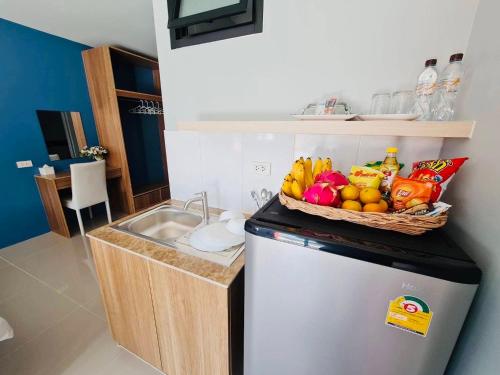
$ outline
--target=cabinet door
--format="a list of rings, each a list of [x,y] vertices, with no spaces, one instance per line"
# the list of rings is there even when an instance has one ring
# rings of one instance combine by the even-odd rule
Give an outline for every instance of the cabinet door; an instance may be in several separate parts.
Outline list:
[[[161,369],[160,355],[149,282],[148,264],[146,260],[109,245],[93,240],[91,243],[102,295],[108,320],[114,340],[122,346],[134,353],[157,368]]]
[[[160,347],[161,356],[164,372],[170,375],[229,375],[229,345],[228,290],[224,288],[195,277],[186,273],[169,268],[156,263],[150,262],[151,287]]]

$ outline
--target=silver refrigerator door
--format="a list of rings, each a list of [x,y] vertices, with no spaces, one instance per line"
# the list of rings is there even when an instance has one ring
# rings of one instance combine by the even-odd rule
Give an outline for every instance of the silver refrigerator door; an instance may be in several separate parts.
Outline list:
[[[334,254],[282,242],[246,233],[244,374],[252,375],[441,375],[444,371],[478,285],[460,284]],[[401,296],[414,296],[426,303],[433,314],[426,337],[385,324],[390,302]]]

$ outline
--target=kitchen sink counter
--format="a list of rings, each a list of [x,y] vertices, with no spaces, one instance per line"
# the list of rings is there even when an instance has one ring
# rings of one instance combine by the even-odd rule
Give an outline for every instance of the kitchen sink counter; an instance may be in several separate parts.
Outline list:
[[[183,253],[165,245],[160,245],[148,240],[137,237],[111,228],[109,224],[87,233],[87,236],[92,239],[97,240],[135,254],[150,260],[158,262],[168,267],[172,267],[197,277],[202,278],[226,288],[230,285],[244,266],[244,252],[228,267],[223,266],[194,256]],[[183,207],[183,202],[173,200],[169,200],[143,211],[125,217],[113,223],[115,224],[132,218],[161,205],[168,204],[178,207]],[[215,215],[219,215],[223,210],[210,208],[210,214]],[[199,212],[197,205],[193,205],[189,211]]]

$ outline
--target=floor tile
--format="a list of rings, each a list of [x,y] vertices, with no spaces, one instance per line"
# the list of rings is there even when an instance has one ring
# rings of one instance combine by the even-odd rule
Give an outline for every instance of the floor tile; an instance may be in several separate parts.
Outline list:
[[[99,317],[104,320],[107,320],[106,315],[102,301],[102,299],[100,295],[95,300],[81,306],[83,307],[87,310],[91,312]]]
[[[85,246],[82,238],[79,236],[73,238],[62,244],[47,248],[21,260],[16,262],[17,266],[38,278],[52,287],[62,294],[71,298],[80,304],[85,305],[92,303],[99,297],[99,292],[97,278],[95,272],[94,265],[90,251]]]
[[[121,352],[109,335],[104,322],[83,309],[78,308],[59,323],[44,332],[35,339],[14,352],[0,359],[0,373],[14,375],[94,374],[101,370],[104,366],[108,364]]]
[[[8,262],[4,260],[3,261],[0,257],[0,270],[2,269],[10,266]]]
[[[0,303],[6,300],[15,296],[24,294],[31,289],[35,287],[38,282],[24,272],[14,267],[14,266],[9,265],[1,269],[0,276]]]
[[[4,258],[12,262],[28,257],[38,252],[43,250],[54,246],[58,244],[63,244],[68,240],[64,237],[59,235],[52,232],[47,233],[30,239],[5,248],[0,249],[0,257]]]
[[[79,306],[41,283],[35,283],[30,283],[29,287],[21,293],[14,296],[0,303],[0,316],[4,318],[10,324],[14,331],[14,338],[0,342],[0,358],[18,348],[23,344],[33,339],[38,335],[62,319]]]
[[[152,366],[144,362],[129,352],[123,349],[122,348],[120,353],[109,365],[104,367],[101,372],[98,373],[98,375],[155,375],[161,374],[161,372]]]
[[[92,257],[89,244],[79,235],[69,239],[52,234],[47,234],[0,251],[0,314],[13,326],[15,338],[0,342],[0,374],[17,375],[63,375],[146,374],[159,374],[152,367],[117,345],[110,336],[100,296]]]

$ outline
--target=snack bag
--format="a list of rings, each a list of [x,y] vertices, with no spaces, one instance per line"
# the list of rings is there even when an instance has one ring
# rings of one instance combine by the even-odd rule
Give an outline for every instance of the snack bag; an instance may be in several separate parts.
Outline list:
[[[391,196],[393,203],[393,207],[396,212],[401,213],[413,214],[428,210],[434,183],[429,181],[422,181],[396,176],[392,188]]]
[[[350,183],[354,185],[360,189],[367,187],[372,187],[378,189],[382,180],[384,177],[383,173],[374,169],[368,167],[358,166],[352,166],[349,177],[348,178]]]
[[[448,184],[459,169],[468,158],[464,157],[462,158],[446,159],[434,160],[420,161],[413,163],[412,172],[408,178],[425,181],[430,181],[434,183],[433,190],[431,197],[431,202],[435,202],[439,201]]]

